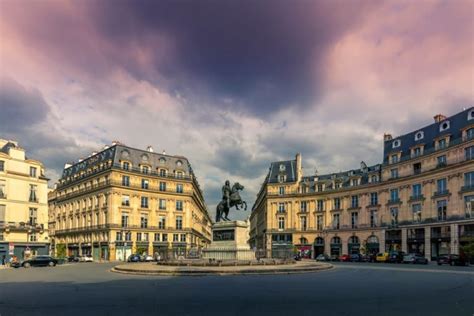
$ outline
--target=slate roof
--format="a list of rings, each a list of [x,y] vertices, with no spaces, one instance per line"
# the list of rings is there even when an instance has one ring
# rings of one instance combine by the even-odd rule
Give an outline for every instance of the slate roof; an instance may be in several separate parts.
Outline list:
[[[295,182],[297,179],[296,164],[296,160],[289,160],[285,161],[271,162],[268,178],[268,183],[278,183],[279,177],[281,175],[286,176],[286,183],[291,182]]]
[[[424,144],[424,154],[434,150],[435,143],[433,139],[446,135],[451,135],[450,142],[451,143],[461,140],[462,134],[461,129],[471,124],[474,124],[474,119],[468,120],[469,113],[474,110],[474,106],[467,109],[450,117],[448,117],[444,120],[438,123],[436,122],[415,131],[396,137],[391,140],[384,141],[384,163],[387,163],[390,154],[401,151],[402,153],[401,160],[408,159],[411,155],[410,149],[419,144]],[[444,131],[440,131],[440,126],[449,120],[450,127]],[[424,133],[423,139],[415,141],[415,135],[421,131]],[[400,147],[393,148],[393,143],[396,139],[401,141]]]

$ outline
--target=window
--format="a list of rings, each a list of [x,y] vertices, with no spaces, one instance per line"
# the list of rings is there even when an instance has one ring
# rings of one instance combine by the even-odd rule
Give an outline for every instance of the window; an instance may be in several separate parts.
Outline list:
[[[282,175],[278,176],[278,178],[280,183],[281,183],[285,182],[286,178],[286,176],[285,175]]]
[[[2,160],[0,160],[0,170],[1,172],[5,171],[5,162]]]
[[[281,202],[279,204],[278,212],[280,213],[284,213],[285,211],[285,204]]]
[[[465,214],[466,218],[474,218],[474,195],[469,195],[471,196],[467,196],[463,199],[465,199]]]
[[[149,173],[149,167],[147,166],[142,166],[142,173],[147,174]]]
[[[149,241],[149,233],[143,233],[143,241],[147,241],[145,242]]]
[[[391,162],[392,164],[397,163],[398,163],[398,154],[394,154],[392,155],[391,156]]]
[[[357,195],[353,195],[351,198],[351,207],[353,208],[357,208],[359,207],[359,203],[357,202],[359,202],[358,197]]]
[[[470,146],[470,147],[465,148],[465,158],[466,160],[470,160],[474,159],[474,146]]]
[[[417,147],[413,149],[412,155],[413,157],[417,157],[421,155],[421,147]]]
[[[300,212],[307,212],[307,201],[301,201],[300,208]]]
[[[446,220],[447,210],[447,201],[445,200],[441,200],[437,201],[437,209],[438,219],[439,221],[443,221]]]
[[[178,242],[179,240],[179,234],[173,234],[173,242]]]
[[[181,234],[180,237],[180,242],[186,242],[186,234]]]
[[[32,242],[36,242],[37,240],[37,238],[36,233],[30,233],[29,236],[29,241]]]
[[[182,166],[182,161],[178,160],[176,163],[177,166],[180,167]]]
[[[142,233],[138,233],[136,234],[137,238],[136,240],[138,241],[142,241]]]
[[[122,195],[122,206],[130,206],[130,197],[127,195]]]
[[[130,169],[130,165],[129,162],[123,162],[122,167],[124,170],[129,170]]]
[[[159,160],[160,164],[165,164],[166,163],[166,159],[163,157],[162,156]]]
[[[159,171],[159,175],[162,177],[166,177],[167,175],[167,171],[164,169],[160,169]]]
[[[334,198],[334,209],[337,210],[341,209],[341,203],[340,198]]]
[[[168,240],[168,234],[162,234],[162,240],[163,242],[167,242]]]
[[[399,193],[398,189],[391,189],[390,192],[390,196],[391,202],[398,202],[399,200],[399,196],[398,191]]]
[[[125,241],[131,241],[131,232],[126,232],[125,235]]]
[[[438,149],[442,149],[446,148],[446,140],[447,139],[443,138],[439,140],[438,141]]]
[[[392,148],[396,148],[400,147],[401,143],[401,141],[397,139],[398,140],[394,140],[392,143]]]
[[[413,185],[412,186],[412,198],[418,198],[422,197],[422,191],[421,184],[415,184]]]
[[[316,222],[317,226],[317,230],[321,230],[319,231],[323,230],[323,217],[322,215],[318,215],[316,219],[318,220]]]
[[[340,215],[338,214],[333,214],[333,229],[339,229],[340,227]]]
[[[183,201],[179,200],[177,200],[176,203],[176,210],[178,211],[182,211],[183,209]]]
[[[140,223],[140,227],[143,228],[147,228],[148,226],[148,215],[146,214],[141,214]]]
[[[413,204],[412,207],[413,217],[413,221],[418,223],[421,222],[421,204],[417,203],[418,204]]]
[[[122,241],[122,232],[116,232],[116,241]]]
[[[5,223],[6,207],[5,205],[0,205],[0,223]]]
[[[301,229],[302,231],[306,231],[307,229],[307,218],[306,216],[302,216],[300,219]]]
[[[29,225],[32,226],[36,226],[37,222],[37,209],[35,208],[29,208]]]
[[[398,170],[396,167],[395,169],[391,169],[391,178],[394,179],[398,178]]]
[[[417,163],[413,164],[413,171],[415,175],[418,174],[422,173],[421,172],[421,163]]]
[[[415,136],[415,141],[416,141],[420,140],[424,138],[424,132],[422,131],[420,131],[416,133]]]
[[[323,192],[323,185],[322,184],[318,184],[318,192]]]
[[[320,211],[324,211],[324,200],[317,200],[317,210]]]
[[[6,198],[6,190],[5,185],[6,181],[4,180],[0,180],[0,198]]]
[[[470,120],[474,119],[474,110],[470,110],[472,111],[469,111],[468,116],[468,120]]]
[[[142,179],[141,184],[142,189],[149,189],[149,181],[146,179]]]
[[[285,187],[281,186],[280,188],[279,186],[279,193],[280,195],[284,195],[285,193]]]
[[[38,202],[37,193],[37,185],[30,185],[30,190],[29,201],[32,202]]]
[[[394,226],[398,225],[398,208],[396,207],[392,207],[394,208],[390,208],[391,221],[391,225]]]
[[[130,186],[130,180],[129,176],[122,176],[122,185],[125,186]]]
[[[474,172],[468,172],[470,173],[465,173],[464,178],[464,184],[466,188],[470,188],[474,187]]]
[[[374,192],[370,193],[370,205],[374,206],[377,205],[378,205],[378,194],[377,192]]]
[[[183,223],[182,216],[176,216],[176,229],[181,230],[183,226]]]
[[[166,191],[166,182],[160,182],[159,185],[159,190],[162,191]]]
[[[441,155],[443,156],[438,156],[437,159],[437,167],[442,167],[447,165],[446,155]]]
[[[179,171],[177,172],[176,173],[176,178],[181,179],[183,178],[183,172]]]
[[[162,215],[163,216],[159,216],[158,228],[161,229],[165,229],[166,227],[166,217]]]
[[[357,179],[352,179],[351,184],[353,186],[357,186],[359,184],[359,180]]]
[[[279,166],[279,170],[281,171],[285,171],[286,169],[285,165],[284,164],[280,164]]]
[[[177,184],[176,188],[176,192],[179,193],[183,193],[183,184]]]
[[[121,220],[121,227],[128,227],[128,221],[129,217],[127,213],[122,213]]]
[[[466,130],[466,136],[467,140],[473,139],[474,137],[474,128],[469,128],[471,129]]]
[[[148,197],[143,197],[142,195],[141,200],[141,208],[148,208]]]
[[[353,228],[357,228],[358,226],[358,212],[352,212],[351,215],[351,227]]]
[[[340,183],[335,183],[335,189],[339,189],[341,185]]]
[[[369,182],[374,183],[378,181],[378,177],[376,175],[372,175],[370,179],[371,181]]]
[[[37,168],[35,167],[30,167],[30,177],[35,177],[36,179],[37,173]]]
[[[154,233],[154,240],[155,242],[159,242],[160,240],[160,233]]]
[[[278,228],[281,230],[285,229],[285,218],[283,217],[279,217],[278,220]]]
[[[166,200],[164,199],[160,199],[159,202],[159,209],[162,210],[166,210]]]
[[[377,225],[377,210],[371,210],[370,213],[370,227],[376,227]]]
[[[442,132],[450,128],[450,121],[446,121],[442,122],[439,126],[439,131]]]
[[[441,179],[438,179],[437,182],[437,194],[443,194],[447,193],[447,179],[445,178]]]

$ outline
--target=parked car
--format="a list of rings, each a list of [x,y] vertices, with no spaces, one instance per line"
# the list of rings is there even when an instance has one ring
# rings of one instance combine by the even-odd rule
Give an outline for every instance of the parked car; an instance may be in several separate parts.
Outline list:
[[[360,254],[351,254],[350,257],[350,261],[353,262],[361,262],[362,260],[362,255]]]
[[[447,264],[451,265],[452,266],[457,265],[459,266],[468,265],[468,261],[466,257],[454,254],[451,254],[447,255],[442,255],[438,257],[437,262],[438,265]]]
[[[375,262],[376,260],[376,254],[365,254],[367,255],[362,255],[361,257],[361,261],[364,262]]]
[[[75,256],[68,256],[67,258],[66,256],[66,261],[69,262],[78,262],[78,258]]]
[[[350,255],[346,254],[342,254],[344,255],[339,256],[339,261],[344,262],[349,262],[351,259]]]
[[[337,255],[331,255],[330,258],[331,261],[338,261],[339,256]]]
[[[30,259],[23,261],[21,265],[26,268],[28,268],[34,266],[54,266],[58,263],[57,259],[55,259],[49,256],[37,256]]]
[[[140,260],[140,255],[138,254],[133,254],[129,256],[127,260],[129,262],[139,262]]]
[[[142,262],[150,262],[154,260],[152,256],[146,254],[146,255],[141,256],[141,258],[140,258]]]
[[[378,253],[376,257],[376,262],[388,262],[389,257],[389,253],[385,252],[383,253]]]
[[[92,256],[90,255],[82,255],[77,257],[78,262],[92,262],[94,261]]]
[[[405,253],[400,251],[391,251],[389,254],[388,262],[393,263],[399,263],[403,262],[403,260]]]
[[[418,263],[423,264],[427,264],[428,262],[428,260],[423,256],[424,255],[411,253],[412,254],[405,255],[403,258],[403,263],[411,263],[416,264]]]
[[[331,259],[328,255],[324,254],[321,254],[316,257],[316,261],[330,261]]]

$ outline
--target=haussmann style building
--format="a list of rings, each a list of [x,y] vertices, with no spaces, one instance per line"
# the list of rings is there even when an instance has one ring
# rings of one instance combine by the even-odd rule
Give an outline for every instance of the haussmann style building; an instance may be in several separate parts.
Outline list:
[[[362,162],[359,169],[323,175],[302,175],[301,155],[297,154],[295,160],[273,162],[258,195],[251,214],[251,243],[253,247],[266,251],[267,255],[277,257],[295,248],[306,256],[313,257],[323,253],[334,256],[357,253],[375,253],[393,250],[421,253],[431,260],[442,254],[459,253],[461,246],[474,238],[474,108],[472,107],[450,117],[436,114],[434,123],[399,137],[384,136],[384,156],[381,164],[369,166]]]
[[[8,261],[11,256],[16,256],[20,261],[35,255],[49,255],[48,223],[47,186],[48,179],[44,175],[44,167],[42,163],[36,160],[27,158],[25,151],[16,141],[0,139],[0,260],[4,259]]]
[[[67,164],[55,190],[49,194],[52,244],[56,255],[92,255],[95,260],[125,260],[133,253],[159,254],[163,257],[170,256],[180,256],[193,250],[197,253],[211,241],[211,221],[204,200],[202,192],[188,160],[184,157],[155,153],[150,146],[145,150],[131,148],[115,141],[110,147],[106,147],[101,151],[72,165]]]

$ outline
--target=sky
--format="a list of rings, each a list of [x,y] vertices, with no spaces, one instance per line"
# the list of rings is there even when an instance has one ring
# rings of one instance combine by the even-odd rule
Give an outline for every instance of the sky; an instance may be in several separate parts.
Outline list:
[[[117,140],[131,147],[144,149],[151,144],[156,151],[187,156],[203,189],[209,210],[213,213],[224,181],[239,182],[245,186],[243,198],[252,205],[272,161],[294,159],[297,152],[302,153],[304,174],[328,173],[357,168],[361,160],[371,165],[382,161],[383,133],[400,135],[432,123],[434,114],[452,115],[474,104],[474,2],[461,0],[441,1],[272,0],[215,1],[87,0],[83,1],[29,0],[0,0],[0,138],[17,140],[31,158],[40,160],[45,164],[51,187],[60,176],[65,163],[75,161]],[[239,211],[233,217],[244,218],[251,213]]]

